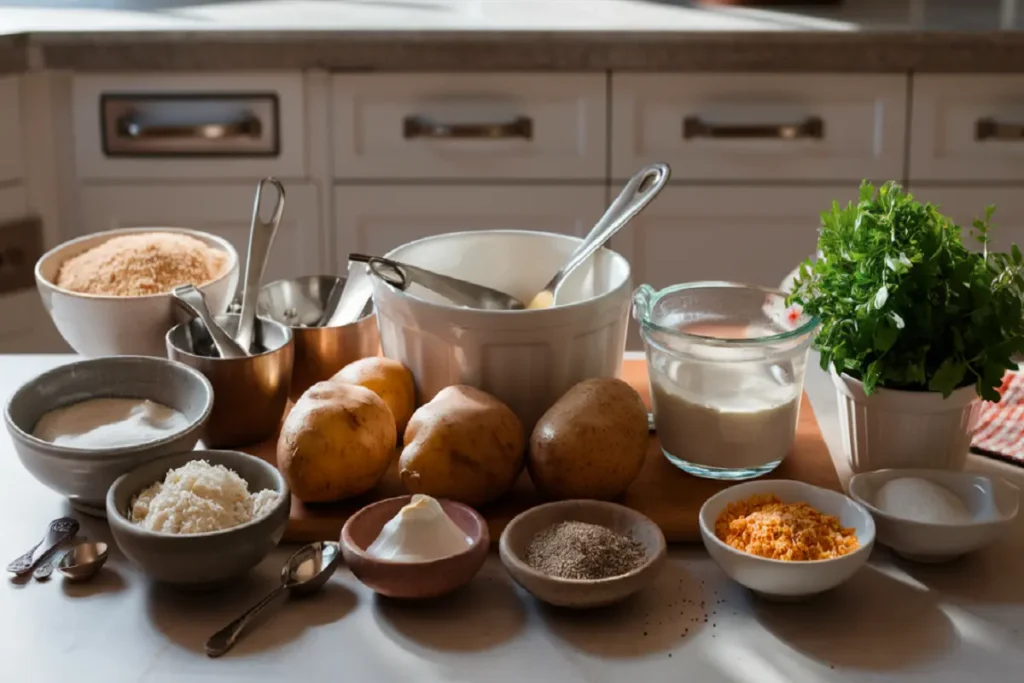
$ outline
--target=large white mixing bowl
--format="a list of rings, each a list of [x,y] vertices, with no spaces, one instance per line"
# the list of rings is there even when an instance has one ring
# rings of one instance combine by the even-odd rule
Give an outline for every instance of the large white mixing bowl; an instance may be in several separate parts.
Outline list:
[[[612,250],[602,249],[586,264],[575,271],[559,293],[559,305],[550,309],[515,311],[491,311],[455,307],[440,296],[414,285],[404,293],[375,278],[373,296],[384,354],[403,363],[413,373],[421,401],[429,401],[440,389],[455,384],[469,384],[492,394],[511,407],[529,430],[555,401],[576,383],[589,378],[618,376],[624,354],[632,285],[628,261]],[[581,238],[538,232],[499,230],[447,234],[421,239],[390,251],[386,257],[507,292],[526,302],[541,290],[579,244]]]

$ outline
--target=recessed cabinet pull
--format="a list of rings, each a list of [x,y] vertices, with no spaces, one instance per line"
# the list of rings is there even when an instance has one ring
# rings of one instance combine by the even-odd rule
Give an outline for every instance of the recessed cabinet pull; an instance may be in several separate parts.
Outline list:
[[[1019,124],[1001,123],[991,118],[986,117],[977,120],[975,124],[975,139],[978,141],[993,140],[1008,141],[1024,141],[1024,124]]]
[[[528,117],[517,117],[511,121],[502,123],[459,123],[451,124],[432,121],[422,116],[407,116],[403,122],[403,134],[406,139],[420,138],[439,139],[506,139],[515,138],[531,140],[533,136],[533,120]]]
[[[683,119],[682,134],[684,139],[705,138],[730,139],[775,139],[784,140],[807,139],[824,139],[824,121],[819,117],[813,116],[794,124],[751,124],[745,125],[717,124],[704,121],[698,116],[688,116]]]
[[[229,122],[218,122],[178,125],[156,124],[147,124],[139,120],[133,112],[118,119],[117,130],[120,136],[133,139],[147,139],[188,138],[210,140],[223,140],[235,138],[259,138],[262,133],[262,125],[260,119],[251,115],[237,121]]]

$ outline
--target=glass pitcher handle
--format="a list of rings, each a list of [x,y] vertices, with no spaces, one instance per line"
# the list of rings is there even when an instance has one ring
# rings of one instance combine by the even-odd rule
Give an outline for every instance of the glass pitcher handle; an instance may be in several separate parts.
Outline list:
[[[645,320],[649,320],[652,305],[656,292],[654,288],[647,284],[641,284],[635,291],[632,296],[632,314],[634,319],[642,324]]]

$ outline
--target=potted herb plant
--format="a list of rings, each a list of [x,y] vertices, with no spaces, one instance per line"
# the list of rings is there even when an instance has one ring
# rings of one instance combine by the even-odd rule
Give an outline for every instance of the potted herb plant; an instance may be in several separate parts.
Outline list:
[[[1015,244],[1009,254],[988,252],[989,223],[994,207],[988,207],[970,232],[979,249],[968,249],[960,227],[930,204],[922,204],[892,181],[877,188],[865,181],[860,187],[859,200],[842,208],[835,201],[830,211],[823,212],[818,244],[819,258],[802,264],[788,300],[821,320],[814,344],[837,389],[843,445],[854,472],[894,467],[963,468],[982,400],[997,401],[1005,370],[1017,368],[1011,357],[1024,350],[1024,259]]]

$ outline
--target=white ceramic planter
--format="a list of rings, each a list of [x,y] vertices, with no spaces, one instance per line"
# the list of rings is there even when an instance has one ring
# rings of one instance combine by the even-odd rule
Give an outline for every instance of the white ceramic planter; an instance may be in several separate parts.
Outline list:
[[[870,396],[865,394],[861,382],[846,375],[839,375],[834,370],[830,373],[837,391],[839,419],[844,450],[854,473],[891,468],[963,469],[969,451],[971,439],[980,415],[981,401],[972,385],[957,389],[945,400],[940,393],[907,391],[879,388]]]

